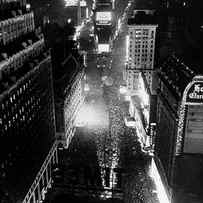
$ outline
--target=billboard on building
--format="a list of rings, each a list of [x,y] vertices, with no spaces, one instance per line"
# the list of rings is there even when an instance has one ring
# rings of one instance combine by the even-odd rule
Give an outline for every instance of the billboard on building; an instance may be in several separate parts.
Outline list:
[[[106,12],[102,11],[104,12],[96,12],[96,24],[99,25],[107,25],[111,24],[112,18],[112,13],[110,12],[104,11]]]
[[[109,52],[110,52],[110,45],[108,44],[98,44],[98,53]]]
[[[65,7],[79,6],[78,5],[78,1],[80,0],[65,0]]]

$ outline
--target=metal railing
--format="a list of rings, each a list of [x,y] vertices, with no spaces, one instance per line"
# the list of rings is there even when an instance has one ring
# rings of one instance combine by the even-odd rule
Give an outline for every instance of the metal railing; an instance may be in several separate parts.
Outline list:
[[[52,185],[52,181],[51,172],[52,168],[51,166],[58,163],[58,154],[57,149],[58,143],[59,142],[55,141],[46,158],[34,181],[26,195],[22,203],[37,203],[41,202],[45,199],[45,195],[49,187],[50,189]]]

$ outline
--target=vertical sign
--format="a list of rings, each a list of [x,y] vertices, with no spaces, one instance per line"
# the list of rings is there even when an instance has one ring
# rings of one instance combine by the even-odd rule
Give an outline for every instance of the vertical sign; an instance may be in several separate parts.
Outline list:
[[[157,124],[155,123],[150,123],[150,130],[149,134],[150,138],[150,144],[152,151],[153,152],[154,152],[154,148],[155,140],[157,129]]]

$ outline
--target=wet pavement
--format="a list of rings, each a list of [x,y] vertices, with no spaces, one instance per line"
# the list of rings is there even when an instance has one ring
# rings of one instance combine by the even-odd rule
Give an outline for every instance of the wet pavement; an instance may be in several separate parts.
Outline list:
[[[129,203],[158,203],[155,191],[155,187],[149,175],[149,170],[151,159],[152,158],[142,153],[135,129],[127,128],[124,123],[124,116],[127,110],[125,103],[119,93],[119,87],[124,83],[123,78],[123,72],[125,65],[125,45],[126,27],[114,42],[112,69],[107,71],[109,76],[113,79],[113,85],[101,85],[101,79],[98,78],[101,74],[100,70],[96,69],[95,55],[89,52],[87,75],[88,81],[91,86],[89,94],[87,94],[85,106],[87,103],[96,115],[96,122],[92,123],[88,123],[84,126],[77,128],[76,133],[68,149],[60,152],[61,156],[61,164],[63,167],[63,178],[53,189],[50,193],[49,199],[46,201],[50,203],[55,202],[106,202]]]
[[[109,202],[142,203],[140,202],[152,203],[157,202],[153,191],[154,187],[147,173],[151,159],[142,153],[136,134],[135,129],[125,127],[123,119],[123,114],[126,109],[121,107],[122,101],[118,100],[115,92],[116,88],[112,86],[113,87],[105,87],[104,90],[105,100],[101,98],[98,98],[99,102],[95,104],[94,108],[99,109],[103,109],[103,114],[99,115],[109,121],[109,125],[104,125],[101,123],[94,125],[88,125],[78,128],[74,137],[68,149],[62,152],[61,163],[63,165],[64,177],[60,184],[56,185],[54,192],[54,202],[72,201],[77,202],[83,201],[84,202]],[[65,200],[60,200],[61,197]]]

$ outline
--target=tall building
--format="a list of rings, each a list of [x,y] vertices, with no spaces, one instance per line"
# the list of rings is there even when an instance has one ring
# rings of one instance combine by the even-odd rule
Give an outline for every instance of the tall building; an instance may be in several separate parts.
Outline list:
[[[147,83],[148,88],[152,91],[152,75],[154,67],[154,62],[155,42],[156,30],[157,26],[154,20],[153,11],[149,10],[134,10],[134,17],[128,19],[128,25],[127,48],[127,58],[126,77],[127,87],[131,94],[135,94],[138,89],[139,83],[138,85],[138,80],[140,73],[144,73]]]
[[[84,76],[85,76],[83,60],[78,57],[83,57],[81,54],[77,57],[71,54],[62,62],[62,67],[64,70],[63,74],[61,74],[59,78],[54,78],[55,105],[56,117],[56,122],[57,138],[64,148],[68,148],[69,145],[75,133],[76,128],[75,123],[76,116],[84,101]]]
[[[35,28],[34,19],[34,15],[25,0],[5,0],[0,2],[0,192],[0,199],[4,202],[39,202],[43,199],[46,192],[51,185],[51,172],[53,164],[57,162],[57,146],[55,142],[55,123],[51,61],[49,51],[46,49],[43,36],[39,28]]]
[[[85,53],[80,52],[77,46],[77,42],[71,39],[72,33],[68,33],[67,29],[72,29],[70,24],[64,27],[59,26],[59,25],[55,23],[53,24],[47,24],[46,41],[49,46],[50,46],[52,59],[53,73],[54,95],[55,107],[57,140],[61,143],[63,148],[68,148],[68,147],[75,132],[75,121],[77,113],[83,103],[84,99],[84,83],[85,69]]]
[[[161,160],[171,191],[173,203],[184,203],[203,202],[201,191],[203,179],[203,163],[202,165],[203,158],[202,154],[203,154],[202,148],[203,144],[202,137],[203,130],[202,126],[203,114],[202,85],[203,87],[202,76],[195,74],[202,74],[196,69],[192,69],[186,65],[182,60],[173,55],[166,59],[164,63],[160,67],[158,73],[157,107],[157,129],[155,139],[155,155]]]

